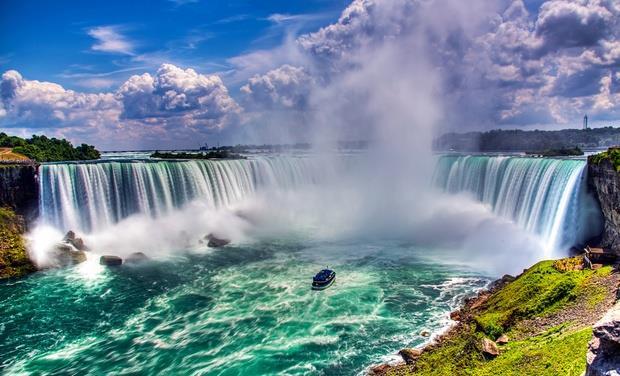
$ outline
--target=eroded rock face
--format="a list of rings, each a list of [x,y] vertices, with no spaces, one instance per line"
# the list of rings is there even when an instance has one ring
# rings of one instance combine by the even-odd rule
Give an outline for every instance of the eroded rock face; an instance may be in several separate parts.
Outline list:
[[[603,236],[601,242],[601,246],[611,249],[616,253],[620,255],[620,174],[614,168],[612,164],[609,160],[604,160],[597,164],[592,162],[590,157],[588,160],[588,185],[594,192],[599,202],[603,216],[604,221],[603,226]]]
[[[620,302],[618,302],[605,314],[606,315],[593,326],[593,338],[589,345],[587,356],[587,365],[586,376],[620,376]]]
[[[37,165],[33,163],[28,165],[4,166],[0,166],[0,207],[10,207],[18,214],[24,216],[27,223],[31,223],[38,216],[38,209],[39,187],[38,180]]]

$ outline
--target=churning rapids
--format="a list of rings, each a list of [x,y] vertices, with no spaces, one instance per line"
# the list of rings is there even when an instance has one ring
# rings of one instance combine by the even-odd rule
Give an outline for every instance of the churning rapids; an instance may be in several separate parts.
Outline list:
[[[52,269],[0,286],[0,374],[70,374],[147,373],[228,375],[295,374],[358,374],[373,363],[392,359],[399,348],[420,345],[429,339],[419,335],[423,329],[436,333],[449,324],[448,312],[499,273],[514,272],[533,261],[559,253],[596,231],[597,209],[585,190],[584,160],[473,156],[440,156],[425,197],[390,207],[390,222],[365,207],[381,193],[373,190],[355,196],[367,184],[354,178],[355,186],[341,183],[339,176],[356,167],[355,155],[330,164],[311,156],[253,156],[246,160],[212,161],[109,160],[95,163],[42,165],[40,169],[40,222],[29,235],[35,260],[45,264],[46,250],[69,229],[77,231],[91,248],[87,262],[71,268]],[[139,265],[105,268],[97,264],[99,254],[125,254],[137,251],[145,252],[152,260]],[[326,265],[338,271],[338,281],[323,293],[309,291],[312,275]],[[231,246],[212,250],[198,241],[211,232],[233,239]],[[401,226],[407,231],[386,231]]]

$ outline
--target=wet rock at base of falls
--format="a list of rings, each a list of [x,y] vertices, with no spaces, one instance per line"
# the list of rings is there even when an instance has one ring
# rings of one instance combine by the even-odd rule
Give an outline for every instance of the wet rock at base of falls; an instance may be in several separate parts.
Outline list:
[[[482,339],[481,348],[482,354],[488,357],[495,357],[499,354],[499,350],[495,342],[487,338]]]
[[[205,240],[208,240],[208,247],[215,248],[224,246],[230,243],[231,241],[230,239],[220,238],[217,237],[213,234],[211,233],[205,236]]]
[[[51,254],[51,256],[55,264],[59,266],[67,266],[77,264],[86,261],[86,255],[84,251],[75,249],[71,244],[58,243],[54,248]]]
[[[422,350],[413,348],[403,348],[405,349],[401,349],[398,353],[403,359],[407,364],[413,364],[422,354]]]
[[[111,266],[118,266],[122,265],[123,261],[120,257],[111,255],[105,255],[100,257],[100,261],[98,262],[102,265]]]
[[[77,237],[74,231],[71,230],[67,232],[67,233],[63,239],[63,241],[74,246],[77,250],[83,251],[87,251],[89,250],[87,246],[85,244],[82,238]]]
[[[142,252],[135,252],[130,254],[125,258],[124,262],[127,264],[131,264],[140,263],[149,260],[149,257],[147,256]]]
[[[617,302],[593,327],[593,338],[590,342],[586,357],[587,363],[586,376],[599,376],[616,375],[620,374],[620,302]]]

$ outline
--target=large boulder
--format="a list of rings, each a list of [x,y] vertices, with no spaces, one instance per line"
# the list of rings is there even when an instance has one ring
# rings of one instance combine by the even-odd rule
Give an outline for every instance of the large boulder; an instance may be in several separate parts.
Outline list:
[[[100,263],[101,265],[110,266],[118,266],[122,265],[123,261],[120,257],[112,255],[105,255],[100,257]]]
[[[59,266],[68,266],[78,264],[87,260],[86,253],[82,250],[75,249],[72,245],[64,243],[58,243],[54,248],[51,253],[52,258],[54,263]]]
[[[587,362],[586,376],[620,376],[620,302],[617,302],[593,327],[593,338],[589,344],[588,352],[586,356]]]
[[[215,248],[224,246],[230,243],[231,241],[230,239],[222,238],[220,238],[211,233],[204,237],[207,241],[208,239],[208,247]]]
[[[406,364],[413,364],[422,354],[422,350],[413,348],[405,348],[401,350],[400,350],[398,354],[401,355]]]
[[[491,358],[495,357],[499,354],[499,350],[495,342],[485,337],[482,341],[481,346],[481,350],[483,354],[487,357],[491,357]]]
[[[87,251],[89,250],[82,239],[76,236],[75,232],[69,230],[63,239],[63,241],[74,246],[77,250],[83,251]]]

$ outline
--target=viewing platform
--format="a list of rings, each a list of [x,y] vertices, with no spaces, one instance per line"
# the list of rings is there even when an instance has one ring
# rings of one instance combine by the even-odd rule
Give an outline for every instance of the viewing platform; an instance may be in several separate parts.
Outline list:
[[[601,248],[586,246],[584,249],[584,260],[586,265],[591,269],[595,269],[603,265],[608,265],[613,264],[617,261],[617,256],[614,252],[607,251],[603,248]]]

